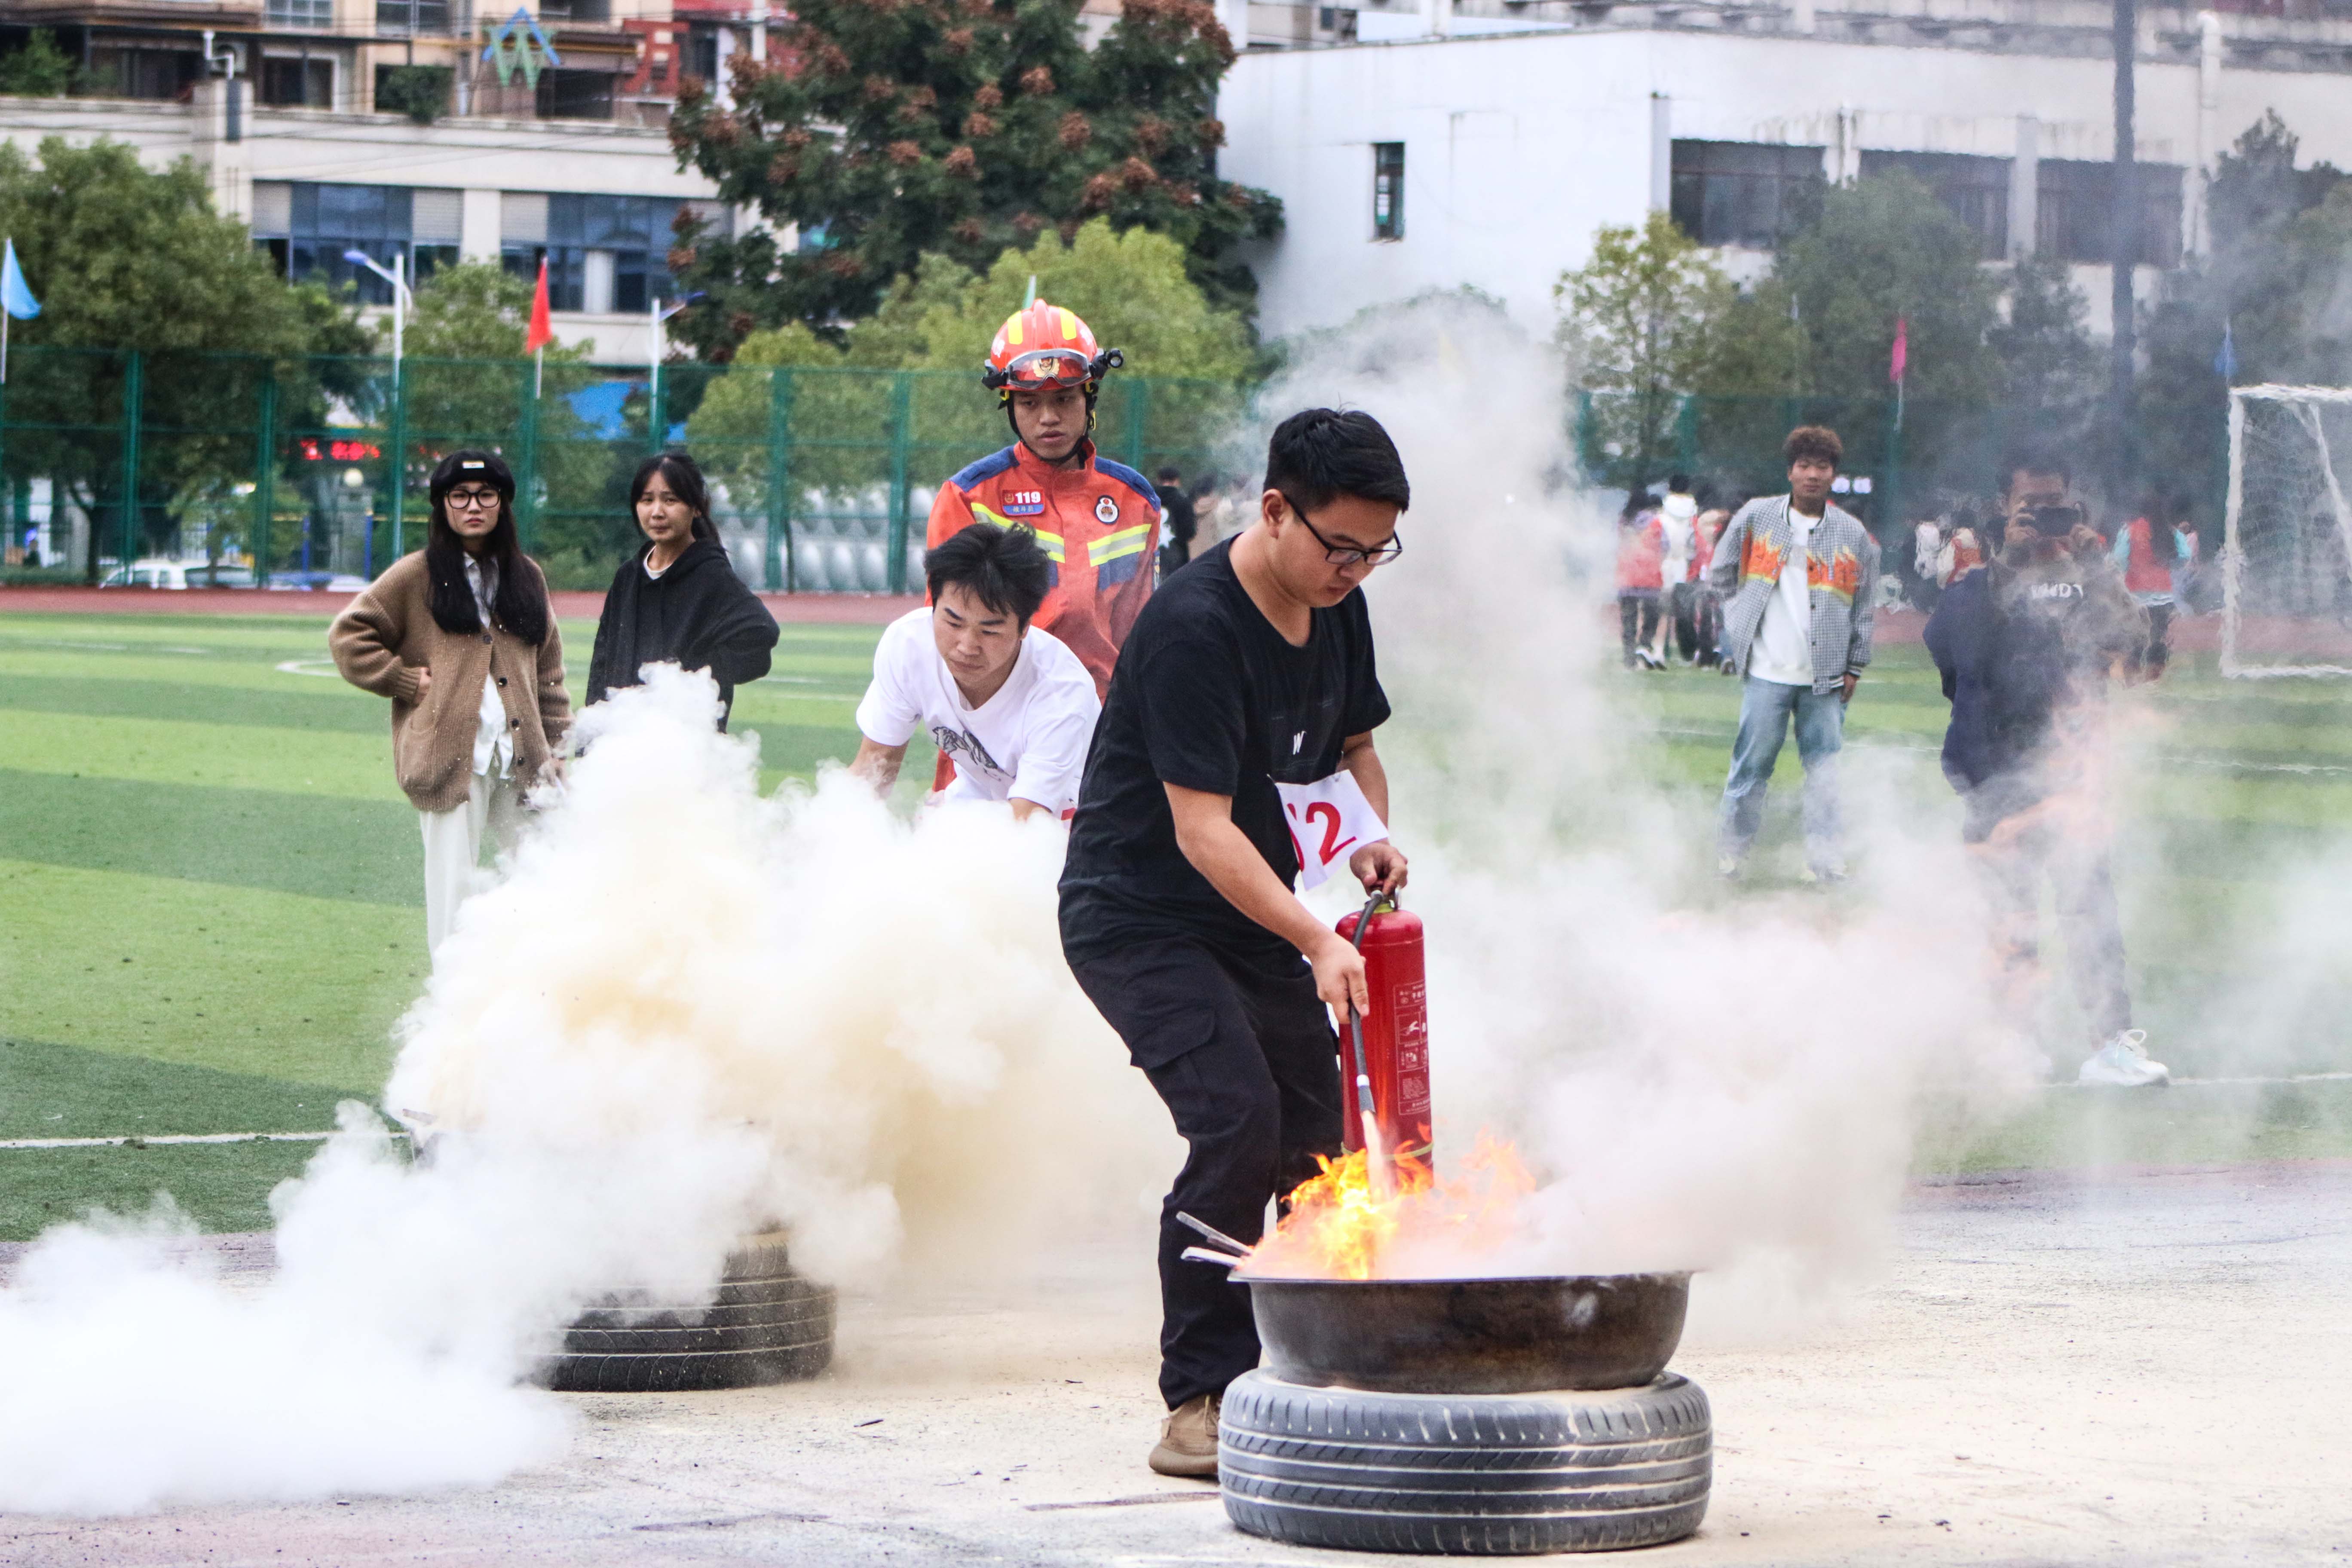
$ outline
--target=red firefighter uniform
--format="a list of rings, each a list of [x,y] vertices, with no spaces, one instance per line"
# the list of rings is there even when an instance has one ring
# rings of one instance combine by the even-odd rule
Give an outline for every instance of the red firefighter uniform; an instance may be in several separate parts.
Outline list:
[[[1099,457],[1087,440],[1076,466],[1053,468],[1019,441],[961,469],[940,489],[930,513],[926,547],[935,547],[975,521],[1033,529],[1054,565],[1047,595],[1032,622],[1066,645],[1094,675],[1098,696],[1107,691],[1117,653],[1153,588],[1153,566],[1160,542],[1163,510],[1151,485],[1137,470]]]

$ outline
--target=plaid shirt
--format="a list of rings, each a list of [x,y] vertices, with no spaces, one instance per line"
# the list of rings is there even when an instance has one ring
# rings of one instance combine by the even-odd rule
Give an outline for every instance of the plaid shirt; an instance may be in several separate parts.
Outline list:
[[[1845,675],[1865,668],[1871,658],[1874,616],[1872,595],[1878,577],[1879,547],[1857,519],[1831,504],[1811,534],[1805,563],[1811,614],[1809,637],[1815,691],[1824,695],[1838,689]],[[1792,541],[1789,496],[1754,499],[1740,508],[1717,542],[1706,581],[1724,597],[1723,651],[1731,667],[1746,675],[1754,640],[1772,597]]]

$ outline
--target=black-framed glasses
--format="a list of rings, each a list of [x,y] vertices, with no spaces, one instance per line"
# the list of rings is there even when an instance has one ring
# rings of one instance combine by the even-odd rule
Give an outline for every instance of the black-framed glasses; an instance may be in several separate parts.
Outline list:
[[[445,501],[450,506],[464,510],[494,510],[501,498],[499,492],[494,489],[454,489],[446,493]]]
[[[1392,533],[1389,541],[1381,545],[1369,549],[1360,547],[1336,545],[1319,531],[1309,520],[1304,508],[1284,491],[1284,499],[1292,514],[1325,549],[1327,563],[1346,567],[1365,563],[1377,566],[1388,563],[1402,554],[1403,548],[1400,534]]]

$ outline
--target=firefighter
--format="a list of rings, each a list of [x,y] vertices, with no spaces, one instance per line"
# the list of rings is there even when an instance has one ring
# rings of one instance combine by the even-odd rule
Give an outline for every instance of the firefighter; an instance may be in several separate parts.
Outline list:
[[[1031,622],[1076,653],[1095,680],[1098,696],[1108,690],[1115,657],[1151,590],[1164,510],[1151,484],[1137,470],[1099,457],[1091,438],[1102,375],[1124,363],[1119,350],[1101,350],[1093,332],[1075,312],[1041,300],[1007,319],[992,342],[982,380],[997,394],[1015,438],[1012,444],[957,472],[940,490],[929,516],[926,548],[935,548],[977,521],[1032,530],[1054,566],[1045,600]]]

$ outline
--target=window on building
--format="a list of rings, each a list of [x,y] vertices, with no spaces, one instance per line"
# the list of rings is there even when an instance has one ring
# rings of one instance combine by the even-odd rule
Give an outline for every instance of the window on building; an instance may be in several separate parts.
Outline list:
[[[331,58],[313,58],[265,57],[260,62],[256,95],[260,103],[271,106],[331,109],[335,62]]]
[[[403,37],[447,33],[450,29],[449,0],[376,0],[376,31],[379,36]]]
[[[1674,221],[1701,245],[1772,247],[1801,226],[1816,210],[1825,182],[1822,147],[1678,140],[1673,142],[1670,210]]]
[[[1907,174],[1927,188],[1979,239],[1981,260],[2006,260],[2009,249],[2009,205],[2012,161],[2003,158],[1956,154],[1863,151],[1860,173],[1866,179],[1899,173]]]
[[[2081,263],[2107,263],[2113,261],[2112,222],[2114,165],[2108,162],[2042,160],[2036,169],[2038,207],[2035,243],[2039,253]],[[2176,266],[2179,260],[2183,174],[2180,166],[2147,163],[2137,165],[2138,207],[2137,264],[2165,268]]]
[[[610,0],[541,0],[540,14],[544,20],[577,23],[603,23],[609,20],[611,12]]]
[[[537,89],[536,111],[541,118],[612,120],[616,76],[604,71],[552,69],[541,71]]]
[[[1373,238],[1378,241],[1401,240],[1404,235],[1404,144],[1401,142],[1373,143]]]
[[[345,252],[357,249],[388,268],[404,255],[412,283],[457,261],[461,193],[452,190],[413,190],[407,187],[272,182],[255,182],[250,228],[257,245],[271,253],[282,275],[293,281],[317,280],[337,289],[352,283],[362,303],[390,305],[392,286],[373,272],[347,259]]]
[[[688,32],[681,62],[683,71],[708,83],[718,83],[720,67],[719,29],[698,25]]]
[[[171,101],[184,99],[203,72],[197,51],[158,48],[96,47],[92,48],[90,72],[96,91],[134,99]]]
[[[273,30],[300,30],[331,31],[333,24],[333,0],[267,0],[265,14],[267,26]]]
[[[667,253],[675,241],[674,224],[683,206],[723,237],[728,236],[728,214],[721,204],[636,196],[508,193],[503,201],[502,256],[507,271],[527,280],[535,279],[541,259],[548,263],[551,306],[558,310],[631,313],[646,311],[654,297],[673,298],[677,289],[667,268]]]

